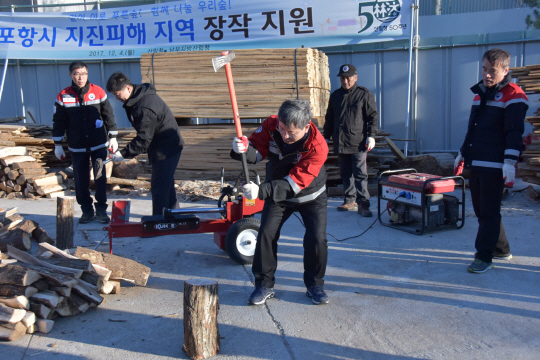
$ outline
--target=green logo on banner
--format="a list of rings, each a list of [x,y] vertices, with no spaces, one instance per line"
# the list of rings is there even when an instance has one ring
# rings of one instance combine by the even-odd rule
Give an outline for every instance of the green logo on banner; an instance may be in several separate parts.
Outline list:
[[[399,15],[401,10],[401,4],[399,0],[378,0],[374,1],[364,2],[359,3],[359,16],[363,16],[366,17],[366,25],[357,33],[361,33],[373,25],[374,17],[381,23],[390,23],[396,19]]]

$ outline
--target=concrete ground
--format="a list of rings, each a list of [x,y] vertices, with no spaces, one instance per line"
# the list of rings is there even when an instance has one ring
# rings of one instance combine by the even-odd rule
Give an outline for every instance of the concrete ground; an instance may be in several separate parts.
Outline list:
[[[58,318],[50,334],[27,335],[14,342],[2,343],[0,359],[152,359],[187,358],[181,349],[183,344],[183,282],[188,279],[207,278],[219,281],[219,327],[222,347],[216,359],[540,359],[540,246],[538,231],[540,223],[540,204],[526,196],[526,191],[509,194],[503,204],[503,219],[514,256],[510,261],[496,261],[496,268],[484,274],[470,274],[465,270],[473,258],[477,222],[467,193],[466,222],[463,229],[418,236],[382,226],[377,222],[361,237],[339,242],[329,235],[329,256],[325,287],[330,299],[329,305],[314,306],[306,296],[302,279],[303,227],[294,216],[285,224],[279,244],[279,268],[276,274],[276,297],[263,306],[248,306],[247,300],[253,289],[251,266],[239,266],[214,244],[212,234],[114,239],[115,254],[138,260],[152,269],[147,287],[137,287],[124,284],[120,295],[106,295],[106,303],[73,317]],[[355,213],[342,213],[335,211],[341,200],[333,197],[328,204],[328,233],[339,239],[360,234],[374,222],[375,218],[363,218]],[[56,201],[46,199],[31,201],[2,199],[0,206],[6,208],[17,206],[24,218],[36,220],[54,237]],[[102,224],[96,223],[76,226],[75,246],[90,246],[103,237]],[[131,204],[132,221],[150,213],[150,197],[133,199]],[[182,203],[182,207],[214,206],[214,202]],[[513,189],[522,189],[528,185],[518,181]],[[377,198],[371,198],[372,209],[376,209]],[[82,230],[91,230],[86,240]]]

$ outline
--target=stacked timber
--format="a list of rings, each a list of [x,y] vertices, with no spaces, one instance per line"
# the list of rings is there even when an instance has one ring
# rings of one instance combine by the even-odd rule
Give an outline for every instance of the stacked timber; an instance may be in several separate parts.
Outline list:
[[[528,116],[525,121],[533,126],[533,131],[526,136],[524,140],[525,148],[521,156],[524,161],[517,164],[519,170],[518,174],[522,177],[522,180],[533,184],[540,185],[540,108],[537,108],[532,117]],[[529,65],[523,67],[511,68],[512,77],[517,78],[517,85],[521,86],[527,94],[540,94],[540,65]]]
[[[284,100],[302,98],[310,101],[313,113],[316,117],[325,115],[331,88],[329,76],[328,59],[324,52],[314,49],[302,48],[300,49],[255,49],[234,51],[236,57],[231,64],[239,111],[240,118],[265,118],[271,114],[275,114]],[[167,103],[176,117],[183,118],[218,118],[231,119],[233,115],[226,77],[223,69],[215,73],[212,63],[213,58],[221,56],[221,51],[201,51],[199,52],[187,52],[143,54],[141,58],[141,66],[142,82],[154,84],[161,98]]]
[[[1,261],[0,268],[0,340],[13,341],[28,333],[40,332],[49,333],[52,329],[56,318],[72,316],[86,312],[89,308],[98,306],[105,300],[102,294],[120,294],[121,279],[140,286],[145,286],[150,273],[150,268],[128,259],[78,247],[73,256],[47,243],[41,243],[39,247],[39,254],[35,256],[8,244],[6,253],[0,254]]]
[[[28,155],[27,147],[22,146],[0,148],[0,197],[6,196],[8,198],[32,198],[44,196],[50,198],[59,196],[68,195],[66,191],[67,187],[64,183],[68,176],[63,173],[47,173],[50,169],[43,163],[38,161],[32,156]]]

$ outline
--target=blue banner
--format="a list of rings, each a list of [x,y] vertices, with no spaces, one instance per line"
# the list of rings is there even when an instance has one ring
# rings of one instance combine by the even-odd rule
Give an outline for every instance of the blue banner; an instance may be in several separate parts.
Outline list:
[[[273,0],[268,2],[249,0],[213,0],[209,1],[180,1],[148,5],[77,12],[51,13],[0,13],[0,57],[12,59],[93,59],[138,58],[144,53],[235,49],[317,47],[343,45],[404,39],[408,39],[411,28],[410,20],[412,0],[382,0],[368,1],[336,0]]]

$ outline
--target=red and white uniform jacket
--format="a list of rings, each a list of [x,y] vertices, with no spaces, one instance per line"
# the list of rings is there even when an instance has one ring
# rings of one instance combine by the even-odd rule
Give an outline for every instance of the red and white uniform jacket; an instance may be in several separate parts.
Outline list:
[[[253,164],[268,158],[266,169],[266,181],[259,187],[259,198],[263,200],[268,199],[277,202],[304,203],[315,199],[326,190],[326,172],[324,166],[328,153],[328,147],[324,138],[315,125],[310,122],[310,128],[307,138],[300,140],[296,143],[292,152],[284,155],[283,151],[285,144],[278,129],[278,117],[274,115],[267,118],[262,124],[249,138],[249,146],[246,154],[247,162]],[[240,160],[240,155],[232,152],[230,156]]]

